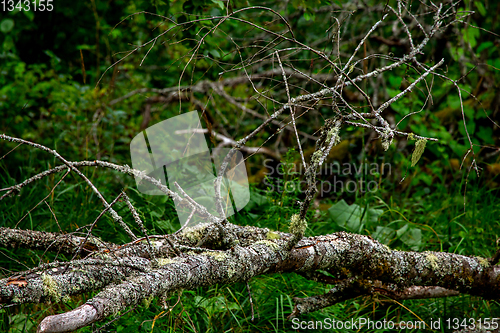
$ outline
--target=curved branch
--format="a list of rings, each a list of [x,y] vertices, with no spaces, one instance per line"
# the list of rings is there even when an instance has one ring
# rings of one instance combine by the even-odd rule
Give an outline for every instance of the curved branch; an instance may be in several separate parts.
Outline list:
[[[47,232],[15,229],[3,227],[0,227],[0,247],[13,248],[21,248],[58,251],[61,253],[70,254],[74,254],[82,245],[82,248],[87,254],[93,251],[114,248],[114,244],[104,242],[98,238],[92,237],[87,238],[68,234],[53,233]]]
[[[96,321],[136,304],[150,296],[160,296],[171,290],[182,289],[192,289],[217,283],[231,283],[245,281],[254,276],[272,272],[302,272],[319,270],[329,270],[340,277],[347,272],[362,279],[379,280],[384,283],[396,286],[402,290],[414,286],[440,287],[459,292],[490,298],[500,298],[500,266],[489,266],[487,259],[447,253],[392,251],[386,246],[366,236],[341,232],[330,235],[302,239],[288,255],[283,250],[289,240],[285,239],[259,241],[247,247],[236,246],[227,251],[208,251],[183,257],[160,261],[158,269],[146,264],[142,266],[145,270],[130,276],[121,284],[108,286],[87,303],[97,310],[93,318],[80,321],[79,328]],[[355,296],[360,294],[349,281],[343,288],[351,291],[348,295]],[[48,316],[44,321],[61,321],[62,315]],[[367,289],[363,287],[361,291],[366,293]],[[27,279],[29,287],[31,281]]]

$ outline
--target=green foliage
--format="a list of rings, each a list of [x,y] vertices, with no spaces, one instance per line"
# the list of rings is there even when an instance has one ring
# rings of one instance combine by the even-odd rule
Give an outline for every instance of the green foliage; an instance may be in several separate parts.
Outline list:
[[[338,201],[327,210],[332,220],[342,227],[351,232],[358,233],[362,232],[366,223],[370,223],[373,224],[377,222],[379,217],[383,212],[382,210],[365,207],[363,208],[356,204],[349,205],[343,200]]]

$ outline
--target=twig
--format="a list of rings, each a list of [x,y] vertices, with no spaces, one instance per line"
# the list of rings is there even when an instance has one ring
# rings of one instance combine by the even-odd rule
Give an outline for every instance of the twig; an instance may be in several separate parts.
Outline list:
[[[67,171],[61,178],[53,187],[49,193],[41,200],[31,209],[17,222],[14,228],[17,228],[20,222],[27,216],[37,207],[43,202],[52,194],[55,189],[68,174],[69,174],[70,170],[68,169]],[[1,197],[3,198],[5,195]]]
[[[249,296],[249,300],[251,308],[251,320],[253,323],[254,319],[254,310],[252,296],[251,290],[249,284],[247,280],[246,284],[247,290]]]
[[[294,114],[295,110],[294,106],[291,102],[290,93],[288,83],[284,69],[278,51],[276,51],[276,54],[280,68],[281,68],[284,82],[285,83],[286,91],[288,99],[288,108],[289,108],[292,120],[293,127],[296,137],[299,153],[301,157],[304,168],[307,168],[307,164],[306,164],[304,155],[302,149],[298,132],[297,131],[296,123]]]
[[[231,145],[235,145],[238,143],[233,139],[225,136],[221,134],[214,131],[210,131],[209,129],[199,128],[200,129],[179,130],[174,132],[177,134],[194,133],[209,133],[217,139],[222,141],[222,146]],[[240,150],[253,154],[261,152],[272,157],[277,160],[279,160],[280,156],[279,154],[266,147],[261,146],[259,147],[251,147],[243,146]]]
[[[77,250],[74,254],[72,258],[68,263],[64,271],[65,272],[68,268],[71,262],[72,261],[78,256],[81,251],[83,247],[87,242],[88,239],[92,232],[92,230],[101,217],[103,216],[105,212],[109,210],[120,198],[123,194],[123,192],[121,192],[111,203],[111,204],[102,211],[94,221],[91,225],[89,230],[86,235],[84,239]],[[136,239],[135,235],[134,236]]]
[[[119,223],[122,228],[134,239],[136,238],[122,219],[109,205],[105,199],[102,195],[89,179],[81,172],[69,162],[65,159],[58,153],[56,151],[39,144],[13,137],[8,136],[4,134],[0,134],[0,139],[1,139],[13,142],[22,143],[48,152],[53,155],[60,160],[72,170],[76,172],[92,189],[103,203],[106,209],[108,208],[114,220]]]
[[[129,209],[130,210],[135,221],[145,236],[148,244],[148,251],[152,259],[155,260],[155,252],[150,240],[148,234],[140,217],[135,208],[132,204],[129,198],[123,190],[121,193]]]
[[[390,105],[405,95],[413,90],[417,84],[438,67],[442,65],[444,63],[444,59],[441,59],[437,64],[433,66],[424,73],[419,77],[411,84],[404,90],[398,94],[381,105],[380,106],[375,112],[376,114],[380,114]]]

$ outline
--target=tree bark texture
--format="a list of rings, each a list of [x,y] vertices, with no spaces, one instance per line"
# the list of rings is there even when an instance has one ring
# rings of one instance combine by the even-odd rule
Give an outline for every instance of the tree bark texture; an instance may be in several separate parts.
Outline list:
[[[80,328],[123,310],[153,296],[158,297],[179,289],[190,289],[222,283],[244,282],[255,276],[277,272],[314,272],[318,270],[328,271],[340,280],[330,294],[341,292],[341,297],[299,300],[293,315],[310,312],[346,299],[372,293],[377,287],[376,280],[388,294],[410,298],[413,292],[420,298],[431,297],[438,292],[451,291],[490,298],[500,298],[500,266],[491,266],[488,260],[484,258],[437,252],[417,252],[395,251],[367,236],[342,232],[315,237],[303,238],[289,253],[284,250],[292,234],[275,232],[262,228],[227,225],[238,238],[240,244],[225,250],[213,250],[198,246],[201,241],[205,242],[203,246],[215,247],[212,241],[217,239],[217,228],[212,224],[203,224],[183,230],[180,234],[161,237],[151,241],[158,256],[154,260],[150,258],[144,240],[136,241],[127,245],[98,250],[86,258],[67,262],[55,262],[0,281],[0,303],[7,304],[35,303],[46,301],[55,301],[90,290],[101,290],[94,298],[78,308],[68,313],[46,317],[39,326],[39,332],[60,332]],[[36,239],[58,239],[65,236],[42,232],[24,231],[2,228],[0,246],[28,246]],[[182,254],[176,257],[170,244],[174,245]]]

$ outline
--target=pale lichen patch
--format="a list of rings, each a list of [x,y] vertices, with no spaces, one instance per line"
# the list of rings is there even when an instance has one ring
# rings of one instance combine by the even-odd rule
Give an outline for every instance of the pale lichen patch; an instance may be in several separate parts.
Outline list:
[[[181,234],[183,236],[187,238],[192,242],[196,242],[202,239],[205,234],[205,229],[211,224],[207,223],[203,223],[192,227],[188,227],[183,230]]]
[[[484,268],[488,268],[490,265],[489,261],[487,259],[480,257],[478,257],[479,264]]]
[[[56,302],[60,300],[61,296],[60,292],[59,287],[56,280],[50,275],[44,273],[41,278],[42,278],[43,288],[47,296],[51,297],[52,300],[56,301]]]
[[[164,244],[164,243],[160,241],[156,241],[152,240],[150,241],[152,246],[153,247],[157,250],[159,250]],[[144,240],[146,241],[142,241],[145,243],[147,243],[147,240]]]
[[[276,239],[280,239],[281,237],[279,233],[273,231],[270,231],[266,234],[266,238],[269,240]]]
[[[438,260],[437,256],[431,253],[429,253],[426,258],[428,261],[432,269],[437,270],[439,269]]]
[[[230,267],[229,267],[227,271],[229,279],[230,278],[231,278],[235,275],[236,271],[234,268]]]
[[[322,155],[322,151],[320,150],[318,150],[314,152],[311,158],[312,163],[316,163],[319,162],[320,159]]]
[[[382,138],[382,148],[384,148],[384,151],[387,151],[391,145],[393,137],[391,134],[392,134],[390,130],[386,129],[383,133]]]
[[[158,257],[157,262],[159,266],[164,266],[166,265],[174,262],[175,261],[169,258],[159,258]]]
[[[307,227],[307,221],[304,219],[300,219],[300,218],[299,214],[294,214],[291,218],[291,223],[290,221],[289,229],[290,233],[294,234],[295,235],[302,235],[305,231]]]
[[[228,262],[227,271],[228,277],[231,278],[238,272],[237,266],[236,264],[232,262]]]
[[[332,139],[333,141],[333,145],[337,145],[341,140],[339,134],[340,129],[340,125],[341,123],[339,121],[338,126],[333,127],[328,131],[326,140],[326,144],[329,144]]]
[[[223,252],[216,251],[212,252],[209,251],[201,253],[201,255],[207,255],[212,257],[216,260],[219,261],[223,261],[227,259],[227,255]]]
[[[280,246],[276,243],[272,241],[268,240],[261,240],[254,243],[257,244],[263,244],[273,249],[273,250],[277,250],[279,247]]]
[[[392,251],[392,249],[388,246],[386,244],[382,244],[382,245],[390,254]]]
[[[149,308],[154,298],[154,295],[150,295],[150,296],[144,299],[143,300],[144,305],[146,308],[147,309]]]

